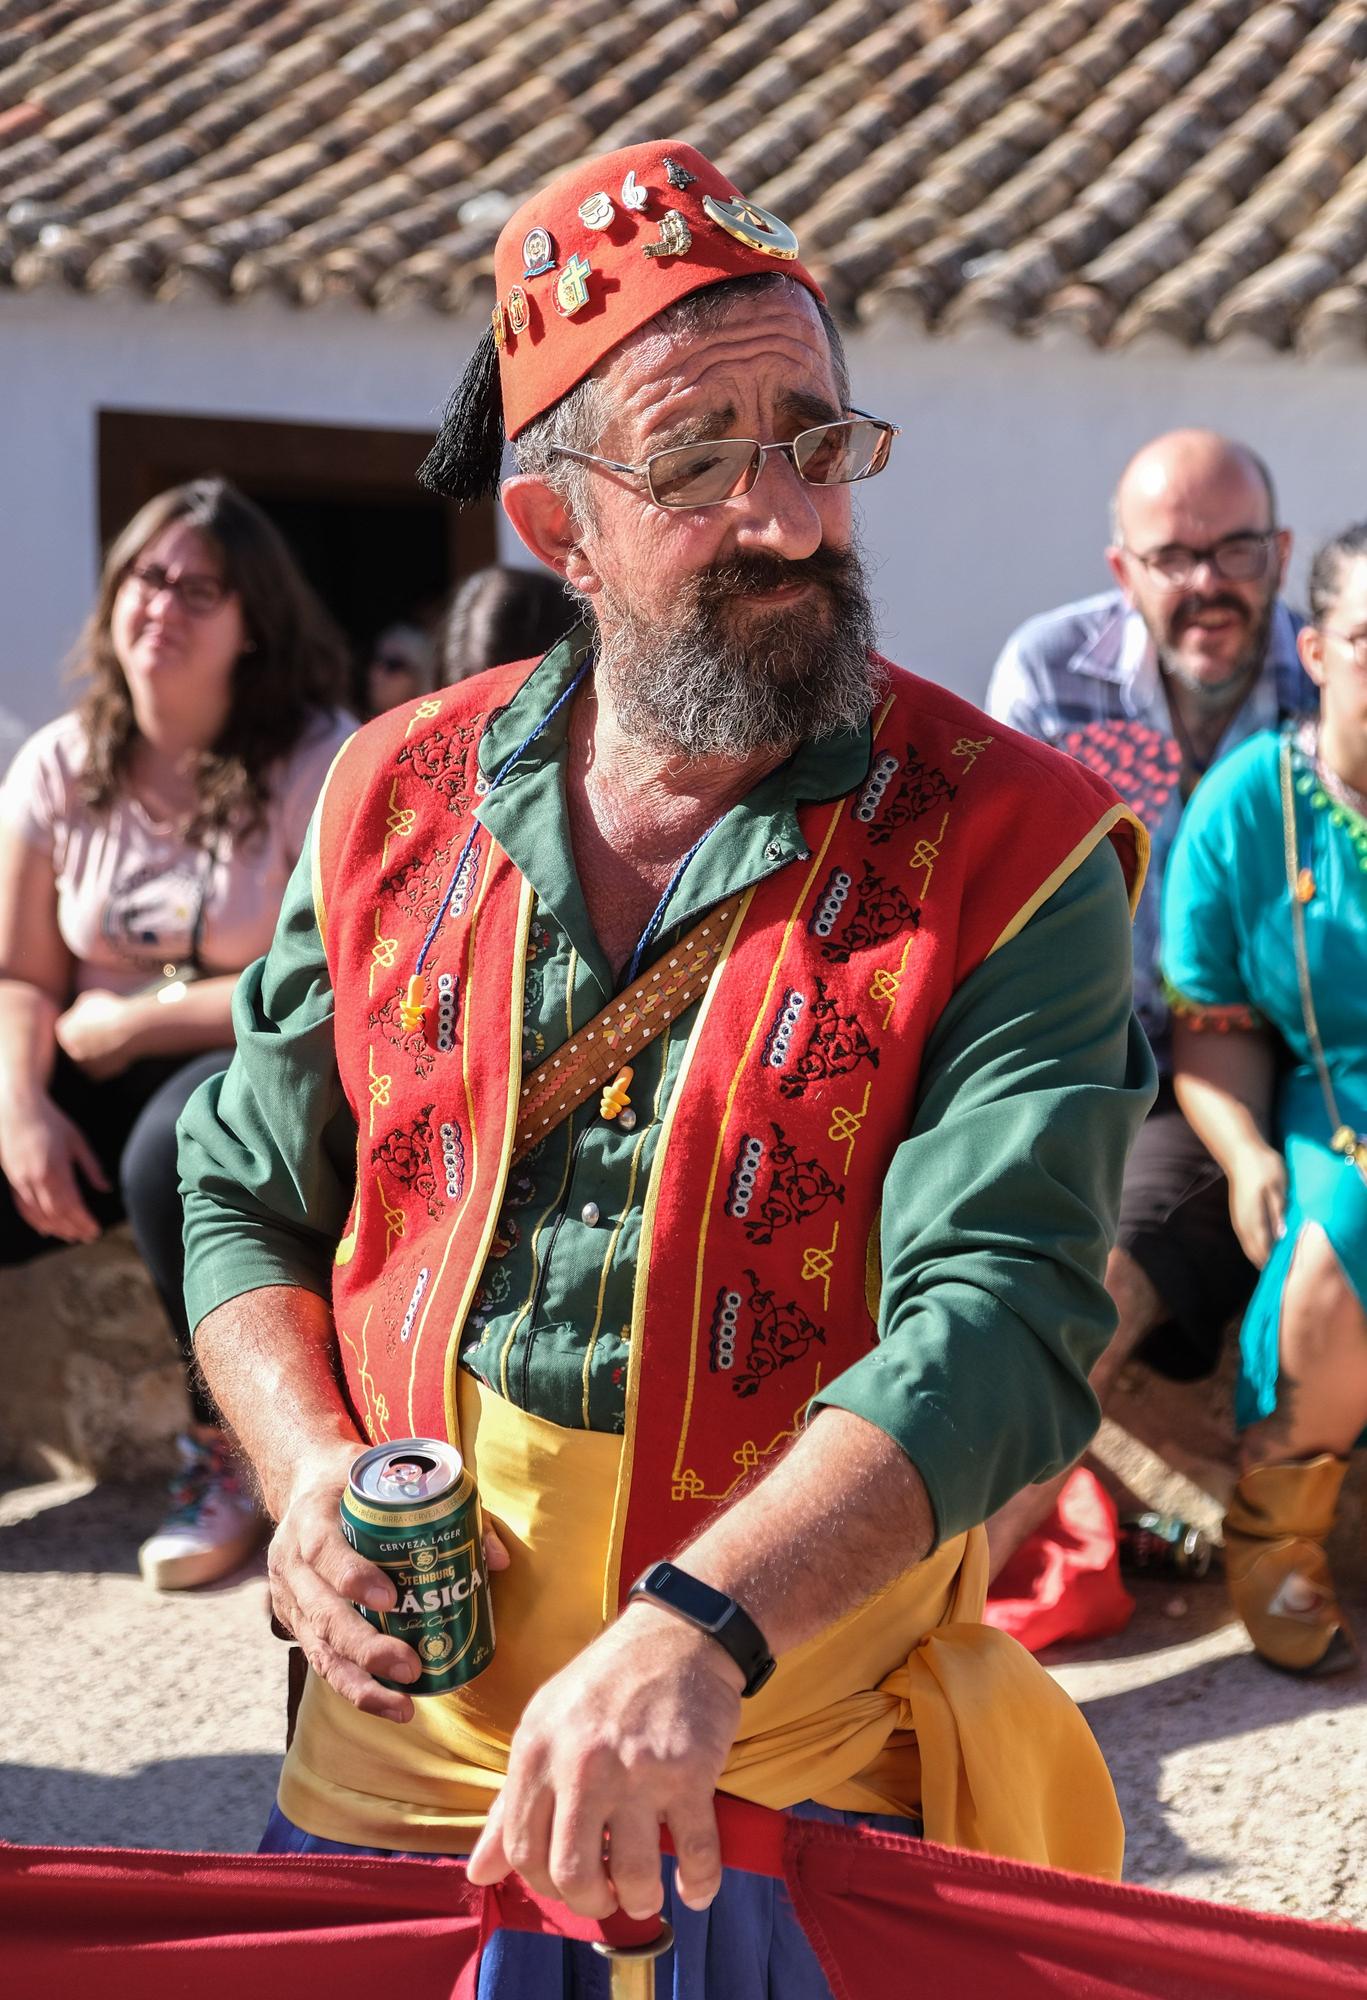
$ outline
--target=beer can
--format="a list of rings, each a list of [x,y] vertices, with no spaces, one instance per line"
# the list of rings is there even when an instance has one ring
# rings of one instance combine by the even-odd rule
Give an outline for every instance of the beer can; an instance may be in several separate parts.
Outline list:
[[[1208,1539],[1198,1527],[1176,1518],[1147,1512],[1121,1519],[1117,1549],[1121,1568],[1134,1573],[1201,1578],[1209,1571],[1213,1550]]]
[[[384,1613],[357,1606],[373,1627],[412,1646],[423,1668],[419,1681],[407,1684],[381,1679],[381,1684],[417,1695],[441,1695],[470,1682],[491,1663],[495,1647],[491,1595],[484,1557],[482,1517],[477,1489],[457,1450],[444,1441],[412,1437],[372,1447],[355,1459],[341,1502],[341,1530],[355,1551],[384,1571],[398,1592],[395,1608]]]

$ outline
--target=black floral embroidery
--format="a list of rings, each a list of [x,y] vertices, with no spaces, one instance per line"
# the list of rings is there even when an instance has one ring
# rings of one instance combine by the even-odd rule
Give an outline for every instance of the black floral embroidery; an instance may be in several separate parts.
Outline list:
[[[854,890],[855,908],[837,936],[824,943],[821,948],[824,957],[838,963],[847,963],[854,952],[875,946],[909,928],[919,928],[921,913],[897,886],[887,884],[867,862],[859,883]]]
[[[948,804],[956,795],[957,787],[939,767],[929,764],[912,744],[907,744],[907,756],[896,790],[891,792],[869,832],[870,842],[875,845],[886,844],[897,830],[913,823],[940,804]]]
[[[823,981],[819,977],[814,980],[815,992],[809,1007],[810,1030],[805,1047],[790,1070],[780,1076],[779,1092],[788,1099],[800,1098],[810,1086],[851,1072],[865,1061],[877,1068],[878,1056],[855,1015],[842,1013],[836,1003],[829,998]]]
[[[780,1307],[772,1290],[762,1287],[755,1272],[746,1272],[751,1288],[747,1304],[754,1318],[744,1367],[733,1376],[731,1387],[740,1398],[756,1395],[763,1381],[806,1355],[814,1344],[825,1344],[825,1332],[793,1300]]]

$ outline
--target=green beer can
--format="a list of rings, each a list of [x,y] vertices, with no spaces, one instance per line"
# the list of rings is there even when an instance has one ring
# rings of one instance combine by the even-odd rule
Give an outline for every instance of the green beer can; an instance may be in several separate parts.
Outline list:
[[[418,1696],[444,1694],[474,1679],[491,1663],[495,1647],[491,1595],[484,1557],[482,1517],[477,1489],[456,1448],[442,1441],[412,1437],[369,1448],[354,1461],[340,1505],[342,1532],[355,1551],[387,1573],[397,1592],[396,1608],[384,1613],[357,1606],[373,1627],[412,1646],[422,1665],[421,1678],[411,1685],[381,1679],[381,1684]]]

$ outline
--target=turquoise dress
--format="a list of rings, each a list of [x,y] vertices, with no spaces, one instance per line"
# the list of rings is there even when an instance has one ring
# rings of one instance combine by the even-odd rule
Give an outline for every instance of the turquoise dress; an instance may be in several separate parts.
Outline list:
[[[1267,731],[1221,761],[1201,782],[1187,809],[1166,873],[1162,914],[1164,978],[1175,1013],[1210,1033],[1267,1026],[1282,1044],[1272,1137],[1284,1152],[1288,1173],[1287,1227],[1261,1274],[1243,1323],[1236,1418],[1241,1428],[1270,1415],[1276,1404],[1282,1293],[1300,1231],[1311,1220],[1323,1228],[1359,1300],[1367,1300],[1367,1183],[1358,1167],[1330,1148],[1333,1129],[1304,1024],[1285,856],[1279,763],[1283,735]],[[1289,725],[1298,867],[1313,879],[1313,894],[1303,903],[1309,971],[1315,1014],[1340,1117],[1362,1135],[1367,1128],[1367,822],[1326,795],[1316,778],[1303,726]]]

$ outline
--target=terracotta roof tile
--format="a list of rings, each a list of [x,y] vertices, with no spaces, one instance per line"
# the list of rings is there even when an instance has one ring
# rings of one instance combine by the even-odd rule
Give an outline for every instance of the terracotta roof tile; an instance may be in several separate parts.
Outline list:
[[[538,181],[590,152],[652,136],[686,136],[716,156],[748,192],[790,220],[840,312],[865,318],[905,312],[933,331],[985,322],[1020,334],[1061,327],[1106,345],[1159,336],[1197,346],[1231,340],[1341,354],[1367,345],[1367,0],[607,0],[0,0],[0,290],[56,284],[95,293],[122,286],[166,299],[191,290],[232,301],[265,287],[303,305],[341,297],[369,307],[457,311],[490,298],[492,244],[503,219]]]

